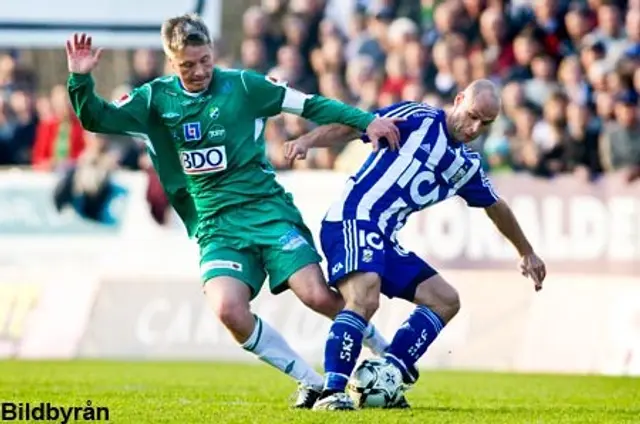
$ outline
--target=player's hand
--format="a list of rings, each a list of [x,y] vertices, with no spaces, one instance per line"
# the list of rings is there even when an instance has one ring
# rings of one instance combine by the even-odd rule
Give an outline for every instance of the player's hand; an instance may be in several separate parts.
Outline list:
[[[524,255],[521,259],[520,265],[521,271],[523,276],[531,278],[534,282],[536,291],[540,291],[542,288],[544,279],[546,278],[546,267],[544,263],[535,253],[530,253],[532,254]]]
[[[301,137],[300,138],[284,143],[284,152],[285,158],[289,163],[292,167],[294,160],[302,160],[306,159],[309,148]]]
[[[80,34],[76,33],[66,42],[66,50],[69,73],[88,74],[96,67],[102,53],[102,49],[92,50],[92,38],[86,34]]]
[[[390,150],[397,150],[400,146],[400,131],[396,125],[397,122],[405,121],[405,118],[375,118],[369,125],[366,130],[366,132],[371,142],[374,151],[378,151],[380,147],[380,139],[385,138],[389,145]]]

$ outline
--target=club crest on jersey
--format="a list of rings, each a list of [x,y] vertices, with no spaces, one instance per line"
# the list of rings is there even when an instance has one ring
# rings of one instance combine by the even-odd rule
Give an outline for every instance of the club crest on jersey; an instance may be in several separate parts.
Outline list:
[[[209,115],[210,119],[215,120],[216,120],[219,118],[220,114],[219,108],[214,106],[209,109]]]
[[[199,141],[201,138],[201,127],[199,122],[194,123],[187,123],[183,125],[184,137],[185,141]]]
[[[470,164],[466,163],[460,167],[450,179],[450,183],[454,185],[461,181],[467,174],[471,168]]]
[[[226,130],[223,126],[219,125],[214,125],[208,133],[208,138],[210,141],[219,142],[223,141],[226,137]]]

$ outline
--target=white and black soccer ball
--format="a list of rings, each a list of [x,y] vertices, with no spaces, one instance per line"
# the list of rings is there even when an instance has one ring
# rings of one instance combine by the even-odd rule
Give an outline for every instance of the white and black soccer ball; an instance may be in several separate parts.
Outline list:
[[[384,408],[393,404],[402,394],[402,375],[398,369],[384,360],[376,358],[364,360],[355,370],[347,386],[347,392],[352,398],[359,408]]]

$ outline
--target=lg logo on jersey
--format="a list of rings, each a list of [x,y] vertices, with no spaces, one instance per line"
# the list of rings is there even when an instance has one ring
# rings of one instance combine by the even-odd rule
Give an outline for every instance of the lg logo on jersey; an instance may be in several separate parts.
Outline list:
[[[220,172],[227,168],[227,161],[225,147],[223,146],[206,149],[203,149],[187,151],[182,151],[181,157],[184,173],[190,175],[212,173]]]
[[[183,129],[184,137],[185,141],[189,142],[190,141],[199,141],[201,138],[201,127],[199,121],[194,123],[187,123],[183,125]]]

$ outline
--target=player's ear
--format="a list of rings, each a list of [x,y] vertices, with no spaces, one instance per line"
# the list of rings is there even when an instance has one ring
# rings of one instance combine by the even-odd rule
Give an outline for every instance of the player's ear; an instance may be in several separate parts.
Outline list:
[[[179,65],[178,61],[175,57],[174,55],[167,55],[167,64],[168,62],[170,68],[177,74],[179,73]]]

